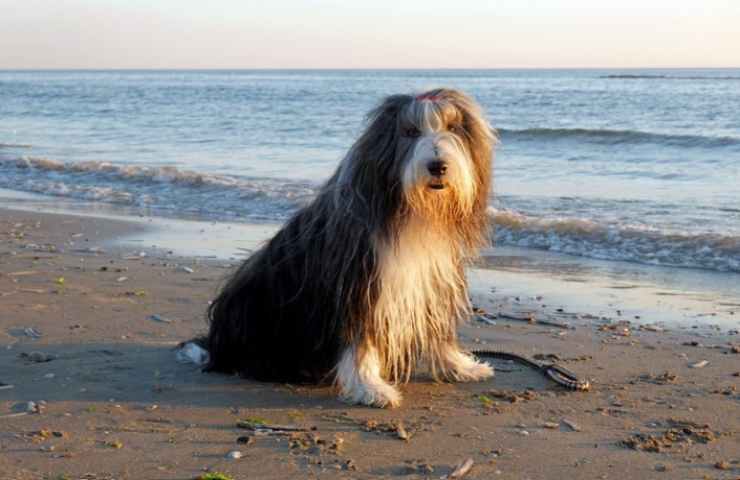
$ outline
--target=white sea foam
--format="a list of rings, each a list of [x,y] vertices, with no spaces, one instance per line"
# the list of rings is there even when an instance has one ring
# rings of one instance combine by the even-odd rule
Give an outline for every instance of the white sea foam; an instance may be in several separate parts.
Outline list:
[[[315,183],[284,180],[220,175],[184,170],[169,166],[122,165],[95,161],[67,163],[47,158],[27,156],[11,160],[0,160],[0,187],[99,202],[113,203],[165,212],[178,216],[192,214],[208,218],[233,220],[239,218],[282,221],[313,198],[319,186]],[[494,227],[494,237],[497,244],[541,249],[593,258],[736,272],[740,272],[740,235],[670,230],[656,226],[629,224],[594,212],[586,217],[579,213],[557,217],[552,214],[553,209],[530,199],[524,208],[534,214],[526,214],[504,208],[488,208]]]
[[[121,165],[94,161],[66,163],[47,158],[25,156],[14,160],[0,160],[0,187],[52,195],[171,211],[177,213],[194,213],[216,218],[235,217],[261,218],[279,220],[283,219],[314,196],[316,186],[308,182],[294,182],[261,178],[248,178],[220,175],[183,170],[170,166]]]
[[[525,215],[517,212],[489,207],[489,214],[493,222],[495,241],[499,244],[541,249],[592,258],[635,262],[648,264],[740,272],[740,237],[710,233],[682,234],[645,226],[615,223],[609,224],[581,218],[559,217],[544,218]]]

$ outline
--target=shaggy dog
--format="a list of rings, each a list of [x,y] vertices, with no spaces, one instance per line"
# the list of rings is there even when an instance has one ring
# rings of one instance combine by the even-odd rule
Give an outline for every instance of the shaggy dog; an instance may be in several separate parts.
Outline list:
[[[209,307],[210,330],[203,343],[210,356],[205,370],[234,373],[261,381],[306,382],[335,381],[342,400],[376,406],[398,406],[402,397],[394,385],[408,381],[416,366],[424,361],[434,378],[469,382],[493,376],[493,369],[459,348],[456,327],[471,314],[464,269],[466,264],[489,239],[486,208],[490,188],[492,153],[495,135],[476,103],[462,92],[440,88],[419,95],[392,95],[369,114],[367,128],[311,203],[297,212],[268,242],[242,263]]]

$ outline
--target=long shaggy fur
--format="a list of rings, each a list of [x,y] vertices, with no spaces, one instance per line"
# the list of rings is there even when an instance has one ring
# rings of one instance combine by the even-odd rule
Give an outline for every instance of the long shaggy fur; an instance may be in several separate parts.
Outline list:
[[[416,95],[392,95],[368,115],[368,126],[311,204],[297,212],[277,234],[243,263],[223,287],[207,312],[211,327],[205,343],[211,357],[206,370],[236,373],[259,380],[298,382],[337,381],[343,399],[381,406],[398,404],[401,397],[391,384],[408,381],[419,360],[427,360],[435,378],[470,380],[491,376],[493,372],[458,349],[455,328],[470,312],[463,266],[488,240],[488,225],[485,210],[490,189],[493,131],[472,99],[455,90],[439,89]],[[428,175],[429,160],[443,159],[449,171],[441,176]]]

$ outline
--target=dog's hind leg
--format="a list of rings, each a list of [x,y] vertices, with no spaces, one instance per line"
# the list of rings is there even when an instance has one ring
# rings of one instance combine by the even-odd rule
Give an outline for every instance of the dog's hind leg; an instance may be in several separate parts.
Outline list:
[[[448,379],[463,382],[484,380],[494,376],[494,369],[490,365],[478,361],[469,354],[462,351],[456,343],[443,345],[439,360],[440,366]]]
[[[371,346],[361,348],[349,347],[343,352],[336,371],[336,382],[340,390],[340,398],[350,403],[357,403],[380,407],[395,407],[400,404],[401,396],[397,389],[384,380],[381,376],[381,365],[377,350]]]

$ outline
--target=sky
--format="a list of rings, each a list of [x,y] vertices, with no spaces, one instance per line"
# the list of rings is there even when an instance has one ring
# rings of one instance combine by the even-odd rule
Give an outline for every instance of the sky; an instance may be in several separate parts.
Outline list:
[[[91,69],[132,68],[549,68],[740,67],[740,0],[425,0],[101,0],[0,0],[0,69],[87,68]]]

